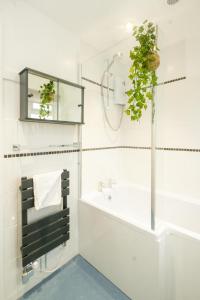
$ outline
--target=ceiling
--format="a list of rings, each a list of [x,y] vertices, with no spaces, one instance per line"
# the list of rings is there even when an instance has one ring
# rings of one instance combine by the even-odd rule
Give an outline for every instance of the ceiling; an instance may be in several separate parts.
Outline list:
[[[79,36],[81,40],[91,46],[98,51],[101,51],[110,47],[116,44],[120,41],[129,37],[130,35],[126,29],[126,24],[130,22],[137,25],[146,19],[156,22],[167,20],[168,24],[184,11],[196,6],[200,9],[200,0],[180,0],[176,5],[172,6],[167,5],[167,0],[75,0],[71,1],[67,0],[10,0],[13,1],[24,1],[51,18],[65,28],[71,31]],[[173,28],[171,31],[171,35],[173,35]],[[179,33],[181,36],[181,28]]]

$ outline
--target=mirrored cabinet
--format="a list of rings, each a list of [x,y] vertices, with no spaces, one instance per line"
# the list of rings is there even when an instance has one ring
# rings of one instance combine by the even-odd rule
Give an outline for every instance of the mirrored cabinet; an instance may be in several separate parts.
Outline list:
[[[20,120],[23,121],[68,124],[84,124],[84,87],[74,83],[37,71],[33,70],[29,68],[25,68],[19,73],[20,77]]]

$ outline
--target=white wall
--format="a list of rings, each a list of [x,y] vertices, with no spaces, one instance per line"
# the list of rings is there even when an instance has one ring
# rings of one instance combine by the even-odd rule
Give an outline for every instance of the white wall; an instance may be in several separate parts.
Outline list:
[[[200,76],[199,72],[200,62],[199,58],[200,40],[200,35],[197,29],[200,25],[197,7],[193,7],[188,11],[182,12],[180,16],[170,22],[161,23],[160,37],[161,55],[161,66],[159,72],[160,78],[166,80],[183,76],[187,76],[186,80],[170,84],[157,89],[156,106],[157,104],[157,116],[156,145],[159,147],[165,147],[195,149],[200,149],[199,134],[200,127],[199,118],[200,104],[199,100],[200,96],[198,87]],[[190,197],[196,197],[200,205],[200,190],[199,186],[200,168],[200,157],[199,152],[157,151],[157,182],[158,188],[170,192],[185,196],[190,202]],[[179,33],[181,28],[181,33],[177,35],[177,40],[166,43],[168,29],[168,36],[172,31]],[[182,21],[187,19],[187,23]]]
[[[164,19],[158,23],[159,29],[159,43],[161,59],[161,65],[158,71],[159,81],[160,82],[186,76],[186,80],[176,82],[156,88],[156,146],[163,148],[172,148],[199,149],[199,114],[200,108],[198,83],[200,78],[199,69],[199,57],[200,37],[197,29],[200,25],[197,10],[191,6],[190,11],[182,11],[175,17]],[[83,129],[83,144],[88,147],[117,145],[136,146],[146,147],[151,145],[151,118],[150,107],[145,113],[139,123],[131,122],[125,115],[121,129],[118,134],[114,133],[107,128],[102,121],[103,118],[101,105],[100,88],[87,84],[86,97],[86,106],[89,105],[86,109],[86,124]],[[199,180],[200,174],[200,157],[199,152],[189,151],[185,151],[181,152],[176,150],[170,151],[158,150],[156,153],[156,167],[157,175],[156,179],[157,189],[188,197],[188,202],[190,197],[200,198]],[[150,151],[138,149],[121,150],[121,157],[118,161],[119,167],[118,173],[123,180],[150,186]],[[121,51],[127,56],[128,52],[135,43],[131,41],[125,41],[110,49],[83,63],[83,75],[99,82],[101,81],[102,73],[106,66],[105,62],[106,58],[111,58],[114,53]],[[107,163],[104,165],[107,169],[109,163],[111,176],[116,165],[113,160],[108,159]],[[110,153],[116,153],[116,150],[104,150],[105,159],[109,157]],[[95,179],[96,171],[91,170],[93,176],[87,172],[86,177]],[[102,154],[98,159],[99,152],[96,152],[96,161],[102,158]],[[96,175],[96,182],[102,176]],[[90,153],[85,154],[89,161]],[[128,66],[122,66],[128,70]],[[92,107],[92,115],[89,108]]]
[[[114,147],[120,145],[120,131],[114,132],[109,128],[105,121],[102,104],[101,91],[100,87],[87,82],[83,80],[82,84],[86,87],[85,92],[85,124],[82,128],[83,148]],[[94,150],[90,151],[83,151],[83,173],[82,177],[83,183],[83,194],[92,190],[97,189],[99,181],[105,181],[109,178],[119,179],[119,158],[120,152],[118,149],[100,150]],[[111,59],[112,53],[101,55],[97,55],[97,52],[87,45],[81,44],[82,53],[81,51],[84,62],[82,64],[82,76],[101,83],[103,73],[107,65],[106,60],[107,58]],[[117,125],[120,113],[120,107],[114,107],[110,101],[110,108],[108,112],[110,115],[111,121],[114,126]],[[84,53],[89,53],[91,58],[88,59]]]
[[[1,126],[2,130],[0,140],[1,186],[0,195],[2,208],[0,212],[0,273],[1,277],[0,288],[0,299],[8,300],[15,299],[38,282],[48,274],[38,272],[30,279],[28,283],[23,285],[21,281],[21,255],[20,251],[21,231],[20,192],[19,194],[20,177],[25,176],[30,177],[35,174],[66,168],[70,171],[70,188],[69,205],[71,210],[70,239],[66,248],[54,250],[49,256],[48,265],[50,269],[65,262],[78,253],[77,205],[77,188],[78,184],[77,169],[77,153],[17,158],[3,158],[3,154],[12,153],[12,144],[19,144],[29,146],[25,151],[34,152],[33,147],[42,147],[52,144],[70,144],[77,141],[77,127],[60,125],[23,123],[19,121],[19,79],[18,74],[25,66],[72,81],[77,83],[77,67],[80,48],[79,39],[37,11],[27,5],[22,1],[7,1],[1,16],[0,28],[2,28],[0,54],[0,72],[1,78],[0,85],[1,95],[0,102]]]
[[[86,87],[85,94],[85,124],[83,127],[83,148],[131,146],[140,146],[145,147],[150,146],[151,137],[150,132],[151,128],[150,123],[151,110],[149,109],[145,112],[141,123],[131,123],[128,117],[124,113],[120,130],[116,131],[112,131],[106,123],[102,105],[101,91],[100,87],[87,82],[83,80],[82,84]],[[150,187],[150,150],[122,149],[118,149],[107,149],[83,152],[83,194],[93,189],[97,189],[99,181],[107,181],[110,177],[116,181],[129,181]],[[107,66],[107,60],[111,61],[114,55],[119,52],[123,53],[122,60],[116,60],[111,69],[110,72],[126,81],[126,89],[129,85],[128,76],[128,70],[130,63],[129,58],[129,51],[133,43],[131,39],[129,39],[116,46],[102,53],[98,53],[82,43],[82,52],[83,57],[82,70],[82,75],[99,83],[101,82],[103,73]],[[112,104],[112,93],[110,93],[110,107],[107,111],[111,124],[115,127],[118,125],[122,108]],[[89,53],[90,58],[86,57],[85,53]],[[105,103],[107,102],[106,97],[106,90],[105,93]],[[104,84],[107,84],[105,79]]]
[[[200,109],[200,96],[199,89],[200,75],[199,71],[200,67],[200,36],[199,31],[200,23],[198,14],[199,8],[191,6],[190,10],[181,12],[176,17],[159,22],[159,43],[161,59],[161,65],[158,72],[159,81],[169,80],[184,76],[187,76],[186,80],[176,82],[156,88],[156,146],[163,148],[173,148],[172,151],[156,150],[156,190],[169,193],[190,202],[194,201],[200,205],[200,187],[199,183],[200,173],[200,152],[186,151],[190,149],[200,149],[200,141],[199,137],[200,127],[199,117]],[[96,188],[98,181],[110,177],[141,184],[150,187],[150,172],[151,168],[150,157],[150,150],[134,149],[105,150],[83,153],[83,190],[87,191]],[[186,238],[177,239],[170,237],[171,241],[166,244],[167,250],[171,251],[171,283],[173,287],[173,293],[169,295],[169,299],[179,300],[191,298],[199,300],[199,288],[197,280],[198,276],[199,260],[198,261],[199,242],[192,244]],[[86,96],[86,106],[88,102],[92,108],[92,116],[90,111],[86,112],[86,119],[92,126],[83,128],[84,141],[88,147],[93,145],[104,146],[110,146],[110,141],[107,136],[103,121],[99,88],[95,88],[89,84]],[[111,139],[115,141],[114,145],[151,146],[150,119],[150,110],[148,110],[139,123],[133,123],[125,116],[122,124],[122,128],[117,135],[110,132]],[[89,78],[100,81],[100,70],[101,61],[96,58],[84,63]],[[195,222],[192,218],[198,222],[198,212],[193,216],[185,211],[184,224],[190,224]],[[105,66],[104,59],[125,46],[119,45],[101,54]],[[185,151],[178,151],[181,147]],[[191,266],[195,266],[194,273]],[[170,215],[174,216],[173,209]],[[176,202],[171,207],[176,206]]]
[[[200,78],[199,69],[199,63],[200,61],[198,56],[200,44],[200,38],[198,30],[200,24],[196,7],[191,7],[190,11],[183,11],[175,18],[167,19],[158,23],[159,29],[159,43],[161,60],[161,64],[158,70],[159,82],[174,79],[179,77],[186,76],[186,80],[176,82],[156,88],[156,147],[196,149],[199,149],[199,133],[200,127],[199,118],[200,104],[199,100],[200,96],[199,92],[198,83]],[[200,190],[199,186],[200,168],[200,157],[199,152],[179,151],[164,151],[158,150],[156,153],[156,188],[163,191],[181,195],[188,198],[188,202],[193,197],[197,198],[200,205]],[[140,175],[142,172],[142,177],[147,179],[143,181],[149,186],[148,181],[150,178],[150,166],[145,155],[143,150],[134,150],[123,156],[124,160],[122,163],[125,167],[124,172],[130,171],[128,175],[131,181],[141,183]],[[123,140],[125,144],[131,144],[137,146],[150,146],[150,111],[146,116],[142,118],[139,124],[130,124],[129,119],[124,122]]]
[[[13,299],[44,276],[38,274],[25,286],[21,285],[19,250],[20,242],[19,226],[20,214],[19,206],[20,198],[18,191],[21,176],[31,176],[38,172],[44,172],[64,167],[70,169],[73,184],[69,201],[72,211],[71,240],[67,247],[63,260],[66,261],[78,252],[76,208],[77,200],[76,188],[77,168],[77,154],[71,154],[39,157],[3,159],[3,154],[12,153],[12,143],[23,144],[30,147],[51,144],[70,143],[77,140],[77,128],[70,126],[19,123],[19,93],[18,72],[26,66],[72,81],[77,81],[77,65],[80,48],[79,40],[69,32],[65,30],[49,19],[20,0],[17,4],[13,1],[7,3],[1,15],[1,26],[0,69],[1,81],[0,88],[1,94],[0,105],[1,129],[0,150],[1,176],[3,184],[0,190],[0,194],[3,208],[0,212],[0,262],[3,266],[0,270],[4,279],[0,284],[1,296],[4,300]],[[199,53],[200,47],[198,10],[191,6],[191,11],[160,24],[161,66],[159,72],[160,81],[186,75],[188,80],[182,82],[178,82],[158,89],[156,101],[157,107],[157,128],[156,132],[157,146],[164,147],[199,148],[199,80]],[[83,193],[97,188],[98,181],[112,178],[150,186],[150,150],[132,149],[108,149],[110,150],[83,151]],[[83,128],[83,148],[89,148],[119,146],[150,146],[150,109],[146,112],[140,123],[131,123],[125,115],[120,132],[114,133],[105,124],[101,105],[100,88],[87,83],[83,82],[86,87],[85,112],[85,124]],[[200,157],[199,152],[157,151],[157,189],[189,197],[195,197],[199,200]],[[83,64],[83,75],[99,82],[106,64],[104,60],[120,50],[127,53],[133,42],[129,40],[88,61]],[[83,56],[85,62],[89,55],[96,55],[96,51],[87,45]],[[119,117],[119,109],[111,110],[111,120],[116,124]],[[171,31],[177,31],[177,41],[170,41]],[[182,28],[181,36],[179,29],[181,24]],[[53,265],[55,260],[53,256]]]
[[[3,250],[4,240],[3,238],[4,236],[3,212],[3,209],[1,209],[0,212],[0,276],[3,280],[4,273],[3,266],[4,259],[3,254]],[[1,140],[2,141],[3,123],[2,108],[0,105],[0,132]],[[0,186],[0,202],[2,207],[4,203],[3,192],[2,184],[1,183]],[[3,293],[4,283],[2,279],[0,282],[0,299],[3,299]],[[0,46],[0,78],[2,75],[2,50]],[[2,183],[3,181],[3,169],[1,166],[0,171],[0,182]],[[0,99],[2,99],[2,80],[0,80]],[[0,26],[0,41],[2,41],[2,26]],[[3,160],[1,155],[0,158],[0,164],[2,167]],[[2,154],[2,143],[1,141],[0,143],[0,151]]]

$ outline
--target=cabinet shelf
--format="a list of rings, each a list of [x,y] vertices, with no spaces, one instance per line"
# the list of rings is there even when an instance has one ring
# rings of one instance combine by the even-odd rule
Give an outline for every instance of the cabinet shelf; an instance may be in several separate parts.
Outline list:
[[[20,121],[46,123],[69,125],[84,124],[84,87],[78,84],[61,79],[29,68],[25,68],[19,73],[20,79]],[[50,84],[53,92],[44,88]],[[42,93],[45,91],[47,98],[44,98]]]

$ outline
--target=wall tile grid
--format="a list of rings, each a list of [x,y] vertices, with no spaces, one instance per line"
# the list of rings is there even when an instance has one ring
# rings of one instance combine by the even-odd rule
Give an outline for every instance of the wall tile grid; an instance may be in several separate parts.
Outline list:
[[[199,82],[200,76],[199,72],[200,66],[199,54],[200,48],[200,35],[198,30],[200,23],[197,10],[193,5],[189,11],[180,11],[179,16],[167,18],[159,24],[159,45],[161,57],[161,64],[158,75],[160,81],[170,81],[177,78],[186,77],[186,79],[179,81],[174,81],[169,84],[159,86],[156,90],[156,191],[165,193],[173,198],[166,198],[167,204],[158,211],[157,217],[162,219],[162,214],[168,214],[168,221],[194,231],[199,233],[199,205],[195,211],[190,202],[200,205],[200,187],[199,183],[200,173],[200,141],[199,137],[200,127],[199,117],[200,105]],[[151,164],[150,150],[151,140],[151,112],[147,109],[140,123],[131,123],[125,116],[119,133],[112,133],[102,121],[95,122],[96,118],[91,116],[88,109],[86,113],[86,123],[90,121],[90,128],[83,126],[83,148],[95,148],[102,147],[102,151],[83,151],[83,192],[88,192],[97,188],[97,182],[111,178],[145,186],[150,188]],[[195,279],[199,277],[199,240],[174,233],[168,236],[164,249],[165,261],[161,261],[167,269],[165,284],[169,289],[165,295],[166,299],[186,300],[192,296],[193,299],[199,299],[199,282]],[[83,71],[83,76],[101,82],[102,68],[106,69],[105,58],[111,58],[114,53],[124,50],[124,46],[118,45],[102,54],[101,58],[97,57],[86,62]],[[103,113],[99,105],[100,95],[100,89],[88,83],[86,97],[86,106],[90,103],[93,108],[92,112],[95,116]],[[112,141],[115,137],[119,138],[113,148],[105,149],[107,147],[111,147]],[[94,88],[99,92],[97,97],[92,96]]]
[[[48,145],[56,145],[71,144],[77,141],[77,127],[60,125],[23,123],[19,121],[19,83],[18,72],[27,66],[56,76],[71,81],[77,82],[77,62],[80,45],[78,38],[21,1],[16,3],[12,2],[6,3],[4,9],[1,13],[0,30],[1,43],[0,52],[0,69],[1,81],[0,90],[1,94],[0,101],[1,138],[0,147],[0,161],[1,165],[0,178],[1,183],[0,192],[0,197],[4,207],[0,211],[0,273],[1,277],[0,288],[0,299],[9,300],[15,300],[22,294],[44,278],[50,274],[37,271],[33,277],[26,284],[22,284],[21,275],[21,255],[20,251],[21,237],[21,213],[20,208],[21,201],[19,189],[21,176],[31,177],[35,174],[66,168],[70,171],[70,195],[68,199],[71,214],[70,233],[70,240],[67,244],[66,248],[60,247],[48,255],[48,266],[49,270],[61,265],[78,253],[77,209],[78,161],[77,151],[73,149],[70,151],[58,148],[49,148]],[[19,144],[25,147],[25,154],[12,151],[12,144]],[[61,45],[58,52],[57,45]],[[50,153],[55,155],[46,155]]]
[[[195,197],[199,203],[200,191],[198,181],[200,174],[199,164],[200,160],[199,119],[199,92],[198,88],[199,76],[199,66],[198,51],[200,46],[199,35],[195,30],[200,23],[193,8],[191,6],[190,17],[195,20],[190,25],[182,24],[182,35],[176,36],[176,40],[169,39],[170,33],[179,30],[180,19],[172,18],[171,23],[165,20],[159,23],[159,43],[161,59],[161,65],[158,72],[160,82],[166,83],[159,86],[156,91],[156,189],[186,197]],[[139,123],[131,123],[128,118],[124,116],[121,128],[117,133],[111,131],[105,123],[102,108],[100,87],[82,79],[86,88],[86,124],[83,129],[83,170],[84,177],[83,192],[89,192],[91,188],[96,189],[99,180],[105,180],[109,177],[119,178],[119,180],[150,186],[151,162],[150,158],[151,132],[151,113],[150,108],[145,112],[142,119]],[[100,83],[107,59],[112,59],[114,53],[122,51],[125,57],[118,63],[120,71],[115,68],[110,71],[126,79],[128,67],[126,59],[129,50],[132,45],[128,40],[98,55],[94,56],[83,64],[83,77]],[[119,111],[115,114],[110,114],[111,122],[116,125],[119,115]],[[87,152],[92,148],[100,148],[104,151]],[[180,18],[186,17],[186,12],[180,11]],[[98,168],[105,171],[106,175],[99,174]],[[89,183],[89,178],[92,178],[93,184]],[[112,111],[112,104],[107,112]],[[109,146],[109,151],[105,150]],[[116,164],[118,165],[116,173]]]
[[[19,86],[17,73],[25,66],[31,67],[73,81],[77,80],[77,57],[80,46],[79,40],[53,22],[25,4],[20,2],[15,5],[7,4],[2,14],[0,37],[3,45],[0,49],[1,62],[0,75],[5,78],[1,83],[0,89],[3,96],[0,104],[1,124],[3,141],[0,145],[1,155],[0,159],[1,165],[0,181],[4,183],[0,190],[0,196],[5,207],[0,213],[0,262],[3,281],[0,282],[0,298],[7,300],[14,299],[47,275],[38,272],[34,278],[23,286],[21,282],[20,253],[19,249],[20,243],[20,196],[18,188],[22,176],[32,176],[37,173],[66,168],[70,170],[72,187],[69,202],[73,217],[71,227],[71,239],[66,249],[59,249],[49,255],[49,269],[54,268],[55,264],[64,262],[78,253],[77,210],[77,156],[80,149],[53,149],[49,151],[48,144],[65,144],[77,142],[77,128],[73,126],[48,125],[22,123],[18,121],[19,113]],[[199,184],[200,170],[199,111],[200,107],[198,86],[199,78],[199,56],[200,44],[194,29],[198,22],[198,18],[194,18],[195,22],[191,22],[185,30],[187,35],[184,40],[161,46],[161,58],[163,62],[159,71],[160,79],[164,81],[187,75],[187,79],[158,87],[156,94],[156,150],[156,181],[158,189],[176,194],[195,197],[199,200],[200,194]],[[100,88],[88,82],[82,81],[86,87],[85,108],[85,124],[82,129],[83,147],[82,157],[83,161],[83,193],[96,189],[99,181],[111,178],[121,181],[126,181],[150,187],[151,153],[151,113],[149,108],[144,114],[142,121],[138,123],[130,123],[129,119],[124,116],[121,129],[117,132],[112,132],[105,123],[101,100]],[[113,48],[106,53],[83,64],[83,75],[100,83],[102,74],[105,67],[105,59],[115,53],[117,49]],[[117,124],[119,118],[120,108],[110,104],[109,115],[113,124]],[[27,149],[20,152],[12,152],[12,144],[26,145]],[[57,44],[62,45],[58,53]],[[32,150],[38,146],[42,149]]]

